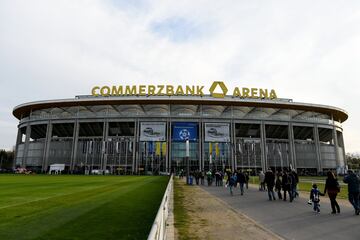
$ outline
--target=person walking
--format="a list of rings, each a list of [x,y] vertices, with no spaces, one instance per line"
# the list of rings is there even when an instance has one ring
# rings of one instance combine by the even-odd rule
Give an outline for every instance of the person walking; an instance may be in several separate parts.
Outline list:
[[[216,171],[215,174],[215,184],[216,186],[220,186],[220,175],[219,171]]]
[[[260,171],[259,176],[259,182],[260,186],[259,190],[261,191],[265,191],[265,184],[264,179],[265,181],[265,175],[263,171]]]
[[[292,202],[294,198],[295,194],[296,182],[295,177],[292,171],[288,171],[288,176],[289,188],[289,192],[290,202]]]
[[[212,176],[213,178],[212,173],[210,169],[206,174],[207,176],[207,180],[208,186],[211,186],[212,184]]]
[[[244,173],[246,182],[245,181],[246,189],[248,189],[249,178],[249,174],[246,172]]]
[[[313,204],[313,210],[318,213],[320,213],[320,195],[324,196],[323,195],[325,194],[323,194],[317,189],[317,185],[315,184],[313,184],[312,189],[310,193],[310,200]]]
[[[355,210],[355,214],[358,215],[359,215],[360,211],[359,206],[359,178],[352,170],[348,170],[348,174],[344,177],[343,182],[348,184],[348,198],[350,202],[353,206]]]
[[[299,194],[297,190],[297,186],[299,182],[299,178],[298,175],[295,170],[292,170],[292,175],[294,176],[294,180],[295,180],[293,184],[293,188],[292,190],[293,194],[293,198],[297,198],[295,197],[299,196]]]
[[[241,171],[239,171],[237,175],[237,181],[239,184],[241,195],[245,194],[244,193],[244,185],[246,182],[246,178],[243,172]]]
[[[230,176],[229,180],[229,184],[228,184],[231,196],[232,194],[233,196],[233,189],[236,185],[237,180],[237,176],[236,173],[234,173]]]
[[[332,211],[331,213],[333,214],[340,213],[340,209],[339,205],[336,200],[337,195],[340,191],[340,186],[333,172],[329,171],[327,173],[327,177],[324,190],[324,194],[328,193],[328,196],[330,200]]]
[[[195,179],[196,181],[196,185],[199,185],[200,173],[197,169],[194,174]]]
[[[275,195],[273,190],[275,183],[275,176],[271,169],[269,168],[267,172],[265,174],[265,178],[264,182],[266,183],[268,192],[268,196],[270,201],[275,200],[276,200]]]
[[[204,181],[205,177],[204,171],[201,171],[200,174],[200,179],[201,185],[204,185]]]
[[[283,199],[283,201],[286,201],[286,196],[288,191],[290,200],[291,201],[290,187],[291,183],[290,182],[291,180],[286,172],[284,172],[282,176],[282,182],[283,196],[284,194]]]
[[[276,190],[278,195],[278,199],[282,199],[281,189],[282,187],[281,179],[280,178],[281,174],[280,171],[277,175],[275,183],[275,190]]]

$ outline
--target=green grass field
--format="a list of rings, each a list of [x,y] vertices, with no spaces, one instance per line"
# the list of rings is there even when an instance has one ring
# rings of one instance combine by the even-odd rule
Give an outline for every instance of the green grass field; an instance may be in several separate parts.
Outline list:
[[[75,176],[17,175],[0,175],[0,239],[112,239],[146,239],[156,215],[168,181],[168,177],[144,176]]]

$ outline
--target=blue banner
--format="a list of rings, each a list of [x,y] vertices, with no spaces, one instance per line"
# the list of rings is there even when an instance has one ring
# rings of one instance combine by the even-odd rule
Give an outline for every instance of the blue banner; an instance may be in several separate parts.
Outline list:
[[[198,138],[198,125],[197,123],[185,122],[176,122],[172,124],[172,140],[175,141],[186,141],[188,138],[189,140],[190,141],[196,141]]]

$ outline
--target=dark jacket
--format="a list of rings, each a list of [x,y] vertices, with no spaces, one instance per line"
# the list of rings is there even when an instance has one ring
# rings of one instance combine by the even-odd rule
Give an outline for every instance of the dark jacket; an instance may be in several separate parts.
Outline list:
[[[245,183],[246,181],[246,179],[244,173],[240,172],[237,174],[237,182],[241,183]]]
[[[274,187],[275,183],[275,176],[273,172],[269,171],[268,170],[265,174],[265,182],[268,187],[268,188],[272,189]]]
[[[292,173],[295,179],[295,183],[293,184],[297,185],[299,183],[299,179],[298,174],[294,171],[292,171]]]
[[[343,182],[348,184],[348,192],[351,193],[359,193],[359,180],[358,176],[353,173],[350,174],[345,176],[343,180]]]
[[[324,194],[320,192],[316,187],[316,189],[314,188],[313,187],[310,193],[310,198],[312,201],[317,203],[320,202],[320,196],[323,196]]]
[[[340,190],[340,188],[338,187],[340,187],[338,182],[337,179],[333,179],[327,178],[326,181],[324,190],[324,194],[326,194],[327,191],[329,195],[333,194],[337,194]]]
[[[282,188],[285,192],[286,191],[290,190],[290,184],[289,186],[288,176],[287,174],[283,174],[282,177]]]
[[[275,183],[275,187],[277,191],[280,191],[281,189],[281,183],[282,185],[280,178],[277,178]]]
[[[293,173],[289,173],[288,176],[288,181],[290,186],[295,187],[297,184],[296,179]]]

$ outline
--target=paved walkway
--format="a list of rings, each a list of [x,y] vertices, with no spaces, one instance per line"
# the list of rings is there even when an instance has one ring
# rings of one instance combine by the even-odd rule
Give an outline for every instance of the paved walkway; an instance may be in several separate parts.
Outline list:
[[[204,186],[201,188],[225,202],[233,208],[246,215],[265,227],[282,237],[286,239],[309,239],[313,240],[324,239],[328,240],[335,239],[337,240],[342,239],[360,239],[360,216],[355,216],[352,208],[348,206],[341,206],[341,214],[337,215],[330,214],[331,210],[327,197],[322,197],[320,214],[314,213],[311,206],[307,204],[308,199],[308,195],[302,194],[305,197],[297,198],[292,203],[277,200],[275,201],[268,201],[267,192],[261,192],[254,188],[249,188],[242,197],[238,188],[234,192],[234,196],[230,196],[228,189],[223,187],[210,187]]]

